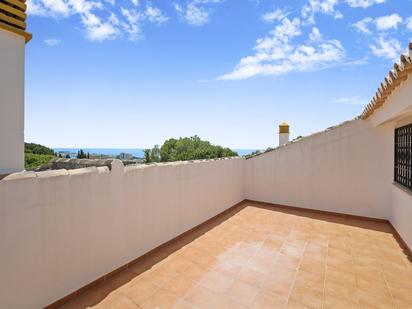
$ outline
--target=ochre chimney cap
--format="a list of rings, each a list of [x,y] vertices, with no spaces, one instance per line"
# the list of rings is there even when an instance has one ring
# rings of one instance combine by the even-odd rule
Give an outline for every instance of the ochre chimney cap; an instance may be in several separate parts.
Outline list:
[[[282,122],[279,126],[279,133],[289,133],[289,126],[286,122]]]

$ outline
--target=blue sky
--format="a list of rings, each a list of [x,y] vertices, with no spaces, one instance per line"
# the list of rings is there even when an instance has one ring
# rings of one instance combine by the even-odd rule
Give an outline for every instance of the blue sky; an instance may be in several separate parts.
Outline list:
[[[28,30],[33,33],[33,39],[26,47],[26,140],[56,147],[141,148],[161,144],[166,138],[197,135],[214,143],[235,148],[264,148],[277,145],[277,125],[284,120],[290,124],[292,137],[310,134],[359,115],[401,52],[405,52],[412,37],[412,0],[179,0],[28,0]]]

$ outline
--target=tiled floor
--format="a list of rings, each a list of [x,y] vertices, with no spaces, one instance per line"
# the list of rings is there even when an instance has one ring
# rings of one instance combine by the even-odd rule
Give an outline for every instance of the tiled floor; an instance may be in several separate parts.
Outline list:
[[[181,308],[329,308],[412,308],[412,264],[398,243],[389,225],[385,223],[310,212],[302,210],[286,210],[280,207],[268,207],[246,202],[230,212],[173,243],[109,280],[82,294],[65,305],[64,308]]]

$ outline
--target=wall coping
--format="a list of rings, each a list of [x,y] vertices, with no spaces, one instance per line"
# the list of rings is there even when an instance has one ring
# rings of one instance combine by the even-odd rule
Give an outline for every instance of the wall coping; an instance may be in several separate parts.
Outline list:
[[[274,151],[278,151],[286,147],[297,144],[298,143],[309,140],[311,138],[324,134],[329,133],[339,128],[352,123],[362,120],[359,116],[351,120],[348,120],[334,126],[329,127],[321,131],[316,132],[309,135],[298,138],[287,143],[268,150],[262,152],[248,157],[246,157],[246,160],[254,159],[255,158],[262,155],[273,152]]]
[[[26,171],[9,174],[2,179],[0,179],[0,184],[5,182],[38,179],[45,179],[50,178],[71,176],[69,177],[79,176],[87,174],[103,174],[107,173],[110,174],[115,171],[121,170],[125,173],[132,171],[156,167],[164,167],[177,166],[190,165],[214,162],[219,162],[231,160],[244,160],[244,157],[239,156],[233,157],[211,159],[197,160],[153,163],[147,164],[140,164],[124,166],[121,160],[115,159],[112,162],[112,171],[107,166],[93,167],[89,167],[66,170],[68,169],[50,170],[36,172],[34,171]]]

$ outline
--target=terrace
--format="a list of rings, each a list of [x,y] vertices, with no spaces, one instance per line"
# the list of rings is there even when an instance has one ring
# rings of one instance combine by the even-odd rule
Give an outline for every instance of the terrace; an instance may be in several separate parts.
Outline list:
[[[382,220],[374,220],[245,201],[130,264],[122,270],[97,282],[85,291],[80,291],[61,308],[278,308],[409,308],[412,303],[412,267],[411,260],[390,224]]]
[[[102,166],[34,172],[24,172],[24,44],[32,38],[25,30],[26,4],[17,0],[7,0],[0,12],[0,126],[0,303],[0,307],[9,309],[34,308],[198,308],[412,308],[412,224],[412,49],[412,44],[389,73],[360,117],[304,138],[288,143],[289,127],[283,123],[279,132],[280,147],[247,159],[243,157],[127,166],[116,160]]]
[[[0,236],[1,263],[0,302],[3,308],[38,308],[42,307],[161,308],[185,307],[216,308],[243,308],[411,308],[412,268],[409,249],[412,245],[412,205],[410,161],[411,156],[412,80],[408,78],[412,70],[412,57],[403,55],[394,68],[393,79],[387,78],[363,116],[248,159],[242,157],[132,166],[125,166],[118,160],[112,160],[110,169],[106,166],[11,174],[0,180]],[[24,289],[25,297],[19,295]]]

